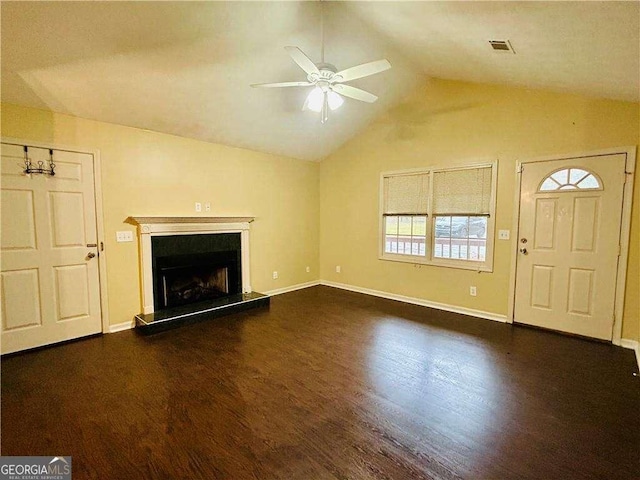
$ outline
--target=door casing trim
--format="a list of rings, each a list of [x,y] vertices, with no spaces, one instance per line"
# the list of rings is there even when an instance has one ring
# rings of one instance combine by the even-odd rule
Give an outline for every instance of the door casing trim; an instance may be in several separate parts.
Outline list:
[[[94,168],[93,176],[94,180],[94,196],[96,211],[96,223],[98,246],[98,265],[100,292],[101,317],[102,333],[109,333],[110,331],[108,308],[107,269],[107,256],[105,250],[100,251],[100,245],[105,243],[104,216],[103,211],[102,190],[100,150],[96,149],[62,144],[35,141],[3,136],[0,139],[0,143],[12,144],[21,146],[25,145],[40,148],[59,150],[92,155]]]
[[[616,281],[616,290],[614,304],[614,321],[612,335],[612,344],[617,345],[621,344],[623,314],[628,262],[633,192],[635,172],[637,146],[626,146],[573,154],[556,155],[533,158],[516,162],[516,180],[514,192],[514,210],[512,226],[513,235],[510,267],[509,288],[509,296],[507,318],[508,323],[514,323],[518,243],[519,231],[522,171],[522,166],[530,163],[596,156],[602,156],[616,154],[624,154],[626,158],[625,168],[626,180],[623,189],[623,196],[621,218],[620,245],[620,254],[618,258]]]

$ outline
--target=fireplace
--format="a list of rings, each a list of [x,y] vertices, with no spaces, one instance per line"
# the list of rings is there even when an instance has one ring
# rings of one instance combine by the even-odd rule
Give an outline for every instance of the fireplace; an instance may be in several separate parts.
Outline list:
[[[149,334],[191,323],[260,307],[269,307],[270,296],[252,291],[250,280],[250,252],[249,229],[254,217],[129,217],[126,222],[137,226],[139,235],[143,312],[134,316],[135,327],[140,333]]]
[[[129,217],[126,222],[137,226],[140,245],[140,260],[142,287],[142,315],[152,314],[157,310],[170,311],[175,309],[167,305],[177,305],[197,297],[196,303],[201,302],[202,295],[220,295],[227,290],[227,294],[219,298],[223,301],[236,295],[250,294],[252,290],[250,280],[250,248],[249,234],[252,217]],[[186,271],[196,268],[205,267],[210,271],[194,271],[188,277]],[[210,290],[211,284],[217,289],[216,293],[206,291]],[[196,282],[193,289],[189,289],[187,284]],[[168,288],[166,301],[164,290]],[[178,309],[190,308],[178,306]],[[170,284],[175,284],[172,291]],[[177,294],[176,289],[183,291]]]
[[[214,234],[180,235],[158,236],[151,238],[154,306],[156,312],[164,309],[217,299],[242,292],[241,245],[241,233],[220,233]]]

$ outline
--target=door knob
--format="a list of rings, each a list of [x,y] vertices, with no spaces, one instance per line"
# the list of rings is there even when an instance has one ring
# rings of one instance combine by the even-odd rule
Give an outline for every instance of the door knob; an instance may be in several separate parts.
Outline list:
[[[527,255],[528,253],[527,249],[526,248],[522,248],[518,251],[524,255]]]
[[[94,258],[96,255],[95,253],[91,252],[89,252],[87,256],[90,259]]]

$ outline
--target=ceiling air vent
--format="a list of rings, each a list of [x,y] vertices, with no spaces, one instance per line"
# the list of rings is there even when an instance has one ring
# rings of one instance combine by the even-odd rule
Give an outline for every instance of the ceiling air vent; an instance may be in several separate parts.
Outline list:
[[[515,54],[515,52],[509,40],[490,40],[489,43],[494,51],[507,53],[509,52]]]

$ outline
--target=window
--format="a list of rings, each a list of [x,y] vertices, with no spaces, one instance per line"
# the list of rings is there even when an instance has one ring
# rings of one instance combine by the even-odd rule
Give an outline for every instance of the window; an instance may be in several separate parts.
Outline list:
[[[426,235],[428,190],[429,178],[426,173],[390,175],[383,178],[384,202],[383,214],[384,228],[384,252],[401,255],[426,256]]]
[[[542,181],[538,190],[540,192],[562,190],[560,191],[573,190],[602,190],[601,183],[595,174],[580,168],[570,168],[558,170],[551,174]]]
[[[426,252],[426,216],[398,216],[390,215],[385,217],[385,252],[407,255],[414,255],[425,256]]]
[[[486,259],[486,241],[487,217],[463,216],[435,216],[435,229],[433,255],[436,258],[444,258],[459,259],[484,262]]]
[[[482,270],[491,270],[492,259],[493,229],[492,217],[495,200],[495,164],[485,164],[458,168],[386,173],[381,178],[381,222],[382,238],[380,259],[439,265]]]
[[[433,257],[438,258],[460,259],[475,262],[485,262],[487,246],[487,220],[490,215],[492,184],[492,167],[481,167],[458,170],[434,171],[433,211],[435,226],[435,232],[433,246]]]

